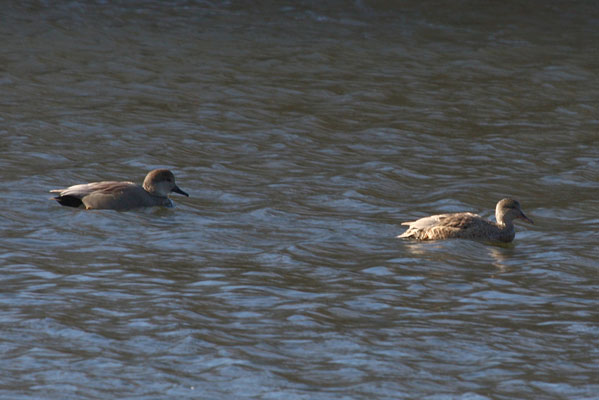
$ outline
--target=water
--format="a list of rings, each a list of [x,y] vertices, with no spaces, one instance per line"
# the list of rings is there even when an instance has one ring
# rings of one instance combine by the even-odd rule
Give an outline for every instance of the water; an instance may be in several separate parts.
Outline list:
[[[0,139],[3,209],[0,219],[1,398],[92,399],[98,398],[421,399],[598,399],[598,377],[599,142],[597,109],[599,88],[599,7],[592,2],[506,3],[487,5],[465,3],[301,2],[278,3],[129,2],[121,4],[70,1],[59,4],[31,2],[5,7],[2,16]],[[73,210],[51,202],[48,190],[90,181],[112,179],[141,181],[147,171],[159,167],[171,168],[190,198],[173,195],[176,208],[126,212]],[[401,222],[438,212],[473,211],[491,218],[496,201],[508,195],[517,198],[536,225],[517,225],[515,242],[502,247],[460,240],[424,243],[397,240]]]

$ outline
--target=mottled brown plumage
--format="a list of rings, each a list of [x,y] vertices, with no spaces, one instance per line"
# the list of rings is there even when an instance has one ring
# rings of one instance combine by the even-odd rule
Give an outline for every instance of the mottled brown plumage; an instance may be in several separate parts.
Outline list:
[[[522,211],[518,201],[507,198],[498,202],[496,208],[496,222],[489,221],[476,214],[467,212],[435,215],[419,219],[415,221],[401,223],[410,227],[405,232],[397,237],[401,238],[412,238],[420,240],[431,240],[455,238],[489,241],[511,242],[515,235],[513,220],[518,218],[530,223],[534,223]]]
[[[129,182],[106,181],[75,185],[64,189],[51,190],[50,192],[60,194],[54,199],[64,206],[75,207],[83,207],[87,209],[102,209],[125,210],[136,208],[158,206],[172,207],[172,202],[168,197],[169,192],[175,192],[187,196],[189,196],[176,185],[174,176],[171,171],[164,169],[157,169],[147,173],[142,186]]]

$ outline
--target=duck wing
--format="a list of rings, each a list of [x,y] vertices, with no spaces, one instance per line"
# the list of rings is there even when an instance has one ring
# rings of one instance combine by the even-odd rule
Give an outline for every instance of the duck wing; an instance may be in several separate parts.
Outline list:
[[[488,222],[478,215],[467,212],[462,213],[442,214],[425,217],[415,221],[402,223],[402,225],[407,225],[410,227],[404,233],[398,236],[400,238],[413,238],[421,240],[430,240],[452,238],[466,238],[474,235],[484,227]]]
[[[85,204],[84,198],[88,198],[92,196],[94,198],[109,197],[114,198],[120,196],[123,192],[134,190],[139,186],[131,182],[105,181],[100,182],[95,182],[71,186],[65,189],[55,189],[50,191],[50,193],[56,193],[59,195],[53,198],[64,206],[79,207]]]
[[[61,196],[71,196],[79,198],[82,198],[94,192],[108,194],[121,192],[133,186],[137,186],[133,182],[103,181],[101,182],[95,182],[84,184],[73,185],[65,189],[58,189],[50,190],[51,193],[57,193]]]

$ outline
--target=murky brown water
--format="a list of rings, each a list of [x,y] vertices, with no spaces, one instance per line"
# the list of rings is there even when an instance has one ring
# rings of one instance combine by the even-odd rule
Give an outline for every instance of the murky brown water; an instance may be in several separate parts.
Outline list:
[[[0,25],[0,140],[3,210],[0,216],[0,314],[2,367],[0,398],[87,398],[434,399],[596,399],[598,395],[599,183],[599,6],[592,2],[496,3],[347,2],[225,3],[138,1],[119,5],[72,1],[54,5],[34,1],[4,8]],[[170,167],[189,197],[173,196],[176,209],[125,212],[72,210],[50,201],[47,190],[95,180],[129,179],[141,182],[147,170]],[[515,196],[536,225],[518,225],[515,243],[504,248],[466,241],[423,243],[399,241],[400,222],[433,213],[469,210],[491,217],[497,199]]]

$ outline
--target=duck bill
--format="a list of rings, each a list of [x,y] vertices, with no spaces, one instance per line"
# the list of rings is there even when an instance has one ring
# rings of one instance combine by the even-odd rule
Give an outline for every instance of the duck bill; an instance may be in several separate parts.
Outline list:
[[[529,218],[523,213],[521,211],[521,214],[519,218],[528,223],[533,224],[534,224],[533,220]]]
[[[189,197],[189,195],[178,187],[179,186],[175,186],[172,190],[172,192],[178,193],[183,195]]]

